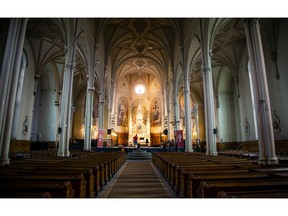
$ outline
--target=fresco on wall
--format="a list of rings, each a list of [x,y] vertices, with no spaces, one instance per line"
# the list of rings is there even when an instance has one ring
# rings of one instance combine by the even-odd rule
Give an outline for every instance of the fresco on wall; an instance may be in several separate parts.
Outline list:
[[[126,98],[122,97],[118,100],[117,113],[117,126],[128,126],[128,102]]]
[[[151,111],[151,124],[152,128],[154,126],[161,126],[161,113],[162,115],[161,109],[162,111],[161,106],[161,102],[159,98],[155,98],[152,102],[151,104],[151,108],[150,113]]]
[[[129,85],[128,82],[124,77],[119,84],[119,90],[126,91],[130,90],[129,89]]]
[[[155,78],[151,83],[150,87],[151,85],[151,92],[160,91],[161,89],[161,87],[159,81]]]

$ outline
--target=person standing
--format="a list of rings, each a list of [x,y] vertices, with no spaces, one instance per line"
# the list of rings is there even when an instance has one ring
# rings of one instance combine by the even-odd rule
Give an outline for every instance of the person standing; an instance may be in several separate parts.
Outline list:
[[[136,146],[138,141],[138,138],[137,133],[133,138],[133,142],[134,146]]]

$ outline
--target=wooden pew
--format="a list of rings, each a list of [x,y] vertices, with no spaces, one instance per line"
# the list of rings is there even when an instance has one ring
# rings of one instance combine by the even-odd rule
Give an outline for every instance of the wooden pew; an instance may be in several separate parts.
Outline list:
[[[288,198],[288,190],[270,190],[268,191],[247,191],[229,192],[219,191],[217,197],[218,198],[258,198]]]
[[[232,165],[226,164],[221,164],[210,163],[206,164],[193,164],[181,165],[177,165],[173,174],[174,174],[173,179],[174,185],[172,185],[173,189],[175,188],[176,192],[180,192],[178,191],[180,188],[180,183],[186,182],[189,174],[193,171],[194,172],[201,173],[210,172],[211,170],[216,172],[217,171],[222,173],[224,169],[228,172],[230,172],[236,169],[236,167]],[[249,170],[247,169],[238,168],[239,172],[249,172]]]
[[[272,179],[266,180],[268,179],[262,179],[264,180],[259,180],[239,181],[241,180],[235,181],[221,181],[223,182],[215,181],[201,181],[198,191],[201,197],[204,198],[217,198],[219,191],[231,192],[248,191],[262,191],[283,190],[288,190],[288,180]]]
[[[29,192],[15,192],[11,193],[13,192],[4,193],[0,192],[0,198],[52,198],[50,193],[48,192],[37,193],[33,192],[35,193]]]
[[[225,166],[221,167],[217,167],[213,168],[213,167],[193,169],[194,168],[186,169],[188,168],[180,170],[178,176],[175,177],[175,191],[180,197],[184,197],[187,190],[187,184],[188,178],[190,174],[194,174],[194,175],[198,174],[202,175],[203,174],[223,174],[228,173],[232,174],[239,173],[248,173],[251,171],[247,169],[237,168],[236,168],[232,166]]]
[[[187,185],[186,194],[185,192],[185,188],[183,189],[184,191],[183,197],[193,198],[197,198],[197,189],[199,188],[201,180],[202,181],[218,181],[235,180],[235,181],[239,180],[243,180],[264,179],[268,179],[272,177],[268,174],[264,173],[250,172],[242,173],[234,172],[236,173],[232,173],[204,174],[190,174],[187,181]]]
[[[86,196],[89,197],[94,197],[98,192],[98,191],[102,189],[104,180],[104,170],[103,165],[101,168],[100,166],[93,163],[85,163],[77,162],[77,160],[68,160],[66,161],[62,161],[58,163],[54,164],[50,164],[42,165],[44,164],[37,165],[39,164],[34,164],[33,168],[22,168],[24,169],[20,172],[24,172],[23,170],[31,169],[30,172],[36,172],[40,173],[47,172],[52,169],[54,173],[70,172],[82,174],[83,175],[86,182]]]
[[[104,188],[105,182],[105,168],[103,164],[101,163],[86,162],[86,163],[76,161],[70,162],[72,161],[63,162],[59,163],[60,166],[64,166],[68,167],[73,166],[71,167],[88,168],[93,170],[94,180],[94,186],[95,194],[96,194],[101,190]]]
[[[62,173],[68,172],[71,173],[78,173],[83,175],[86,182],[86,196],[87,198],[91,198],[94,197],[95,191],[94,187],[95,181],[95,177],[93,171],[93,169],[84,167],[80,167],[76,165],[70,165],[68,170],[67,167],[68,166],[62,166],[58,164],[59,165],[47,166],[37,166],[36,168],[37,170],[41,170],[42,172],[47,170],[48,171],[52,169],[53,169],[55,173],[57,169],[57,172]]]
[[[75,192],[70,182],[69,181],[63,182],[64,181],[56,182],[43,182],[27,181],[21,182],[23,181],[12,181],[14,182],[8,181],[2,181],[0,185],[0,196],[8,193],[12,194],[15,193],[39,193],[48,192],[50,193],[52,198],[73,198]]]
[[[29,182],[40,182],[38,183],[47,182],[45,183],[52,182],[50,183],[59,182],[63,182],[69,181],[71,185],[75,192],[74,195],[75,198],[86,198],[86,183],[82,174],[77,174],[71,173],[73,174],[57,172],[52,173],[51,171],[32,172],[28,171],[29,172],[23,172],[15,174],[17,175],[12,175],[0,176],[0,183],[5,182],[20,182],[24,183]]]
[[[21,172],[23,176],[26,171],[28,176],[29,171],[31,176],[45,175],[49,176],[50,174],[52,180],[54,175],[59,175],[63,173],[78,174],[84,176],[84,182],[88,183],[85,190],[78,185],[80,187],[76,187],[76,183],[74,181],[73,185],[76,189],[76,196],[83,197],[85,193],[89,197],[94,197],[99,190],[103,189],[103,187],[117,171],[125,161],[125,152],[92,152],[78,152],[79,158],[47,158],[12,161],[12,165],[8,169],[0,170],[0,172],[10,173],[17,172]],[[91,169],[93,174],[91,176]],[[27,176],[22,178],[28,178]]]

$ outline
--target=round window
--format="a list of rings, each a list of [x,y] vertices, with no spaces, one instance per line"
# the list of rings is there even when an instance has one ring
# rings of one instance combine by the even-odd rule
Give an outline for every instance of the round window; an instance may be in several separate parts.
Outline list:
[[[144,94],[146,89],[144,85],[142,84],[137,84],[135,87],[135,93],[138,94]]]

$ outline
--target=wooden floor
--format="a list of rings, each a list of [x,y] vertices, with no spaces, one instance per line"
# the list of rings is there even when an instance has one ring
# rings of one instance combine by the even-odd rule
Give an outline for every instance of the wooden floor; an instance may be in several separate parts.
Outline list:
[[[171,189],[171,188],[162,176],[159,171],[155,166],[150,160],[127,160],[111,180],[99,194],[96,198],[176,198],[175,193]]]

